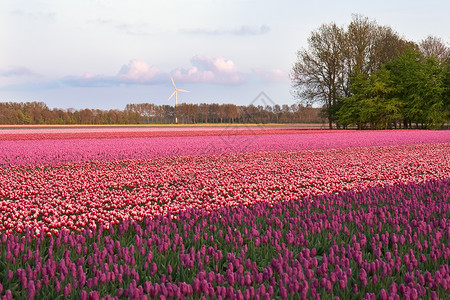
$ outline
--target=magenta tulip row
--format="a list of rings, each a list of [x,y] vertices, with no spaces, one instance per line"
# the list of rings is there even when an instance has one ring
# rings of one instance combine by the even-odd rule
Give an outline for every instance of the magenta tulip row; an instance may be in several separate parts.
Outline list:
[[[159,157],[252,152],[310,150],[356,147],[389,146],[413,144],[438,143],[450,143],[450,131],[364,131],[356,132],[338,131],[334,132],[324,131],[306,131],[294,134],[260,134],[257,129],[248,129],[244,135],[241,130],[226,128],[221,131],[216,129],[206,133],[208,136],[177,136],[178,132],[170,132],[171,136],[163,137],[127,138],[127,132],[118,132],[120,138],[113,138],[91,139],[87,138],[69,139],[16,140],[10,141],[0,139],[0,167],[23,165],[32,165],[70,163],[92,160],[143,159]],[[109,130],[105,135],[113,133]],[[102,135],[101,131],[95,133]]]

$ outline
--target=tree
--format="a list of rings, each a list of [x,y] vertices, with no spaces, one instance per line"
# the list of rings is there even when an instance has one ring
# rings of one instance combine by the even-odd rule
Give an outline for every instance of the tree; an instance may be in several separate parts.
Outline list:
[[[347,72],[348,77],[352,77],[356,71],[367,76],[376,70],[377,66],[376,60],[374,58],[375,56],[378,30],[378,26],[376,22],[360,15],[353,15],[353,19],[349,25],[345,34],[345,45],[344,50],[347,68]]]
[[[233,124],[238,116],[238,110],[236,105],[232,104],[224,104],[225,108],[225,113],[229,122]]]
[[[444,110],[446,113],[446,122],[449,122],[450,118],[450,57],[448,58],[447,58],[443,65],[443,84],[444,88],[443,95]]]
[[[359,129],[363,129],[365,125],[362,116],[362,101],[370,96],[367,94],[368,88],[370,83],[366,76],[357,70],[351,82],[350,91],[350,96],[343,99],[342,105],[337,114],[339,122],[345,126],[350,125],[356,125]]]
[[[408,49],[413,49],[415,50],[419,48],[414,42],[408,41],[400,37],[398,33],[394,31],[391,27],[387,26],[379,26],[377,29],[375,45],[375,50],[373,54],[372,63],[372,72],[375,72],[382,67],[381,66],[385,64],[391,60],[397,57]]]
[[[297,61],[294,65],[291,73],[291,77],[296,96],[301,100],[309,104],[316,102],[324,105],[326,111],[330,129],[335,118],[333,111],[333,106],[335,106],[343,94],[343,85],[345,72],[343,47],[345,37],[343,28],[339,27],[334,22],[328,25],[324,24],[318,29],[312,32],[308,40],[308,49],[299,50],[297,54]]]
[[[391,125],[401,118],[401,108],[402,104],[394,95],[395,89],[394,84],[389,71],[383,66],[380,70],[370,75],[368,79],[361,73],[357,73],[352,84],[352,95],[343,100],[343,104],[338,113],[339,120],[342,124],[349,125],[357,125],[358,129],[364,128],[366,124],[369,124],[371,129],[382,129],[391,128]]]
[[[308,40],[308,50],[302,49],[297,53],[297,61],[292,69],[291,76],[295,95],[303,102],[310,103],[317,102],[323,105],[331,129],[333,121],[342,120],[350,121],[348,118],[344,118],[342,114],[338,117],[337,115],[343,105],[342,99],[347,98],[346,108],[351,101],[352,91],[352,81],[358,76],[363,76],[359,79],[368,80],[370,75],[378,71],[383,65],[397,56],[408,48],[418,48],[415,44],[402,39],[391,27],[378,25],[376,21],[360,15],[353,15],[352,20],[346,29],[339,27],[335,24],[323,25],[317,30],[313,31]],[[347,115],[351,120],[356,112],[356,110]]]
[[[383,67],[375,73],[371,74],[369,78],[369,83],[366,90],[367,98],[362,100],[361,111],[361,117],[362,121],[370,124],[372,129],[384,129],[391,128],[391,125],[402,116],[400,112],[402,103],[394,96],[395,88],[389,72],[385,67]]]
[[[415,47],[414,43],[409,42],[401,38],[391,27],[378,25],[376,21],[358,14],[354,14],[345,34],[345,45],[344,49],[346,64],[346,72],[345,83],[343,88],[347,98],[351,93],[350,88],[352,79],[359,73],[365,75],[366,80],[372,74],[378,71],[382,65],[394,58],[404,51],[409,47]]]
[[[405,127],[410,127],[413,122],[418,127],[420,123],[423,128],[435,128],[441,126],[448,118],[448,106],[446,92],[448,92],[447,77],[447,65],[439,62],[432,56],[426,60],[420,53],[411,48],[381,67],[377,72],[370,74],[368,78],[358,71],[351,81],[351,95],[343,99],[343,104],[338,113],[339,122],[346,125],[356,125],[362,130],[368,123],[372,129],[380,129],[389,128],[402,119]]]
[[[437,61],[442,62],[443,62],[447,61],[450,57],[450,49],[444,43],[441,38],[436,37],[432,36],[428,36],[426,39],[422,40],[419,44],[419,49],[421,53],[425,58],[429,58],[434,57]]]
[[[433,128],[438,127],[446,121],[446,109],[445,96],[446,88],[445,84],[446,68],[445,64],[440,64],[433,56],[426,59],[419,53],[413,49],[409,49],[395,59],[389,62],[386,66],[391,73],[396,87],[396,95],[399,100],[403,102],[403,112],[404,122],[405,126],[411,127],[411,123],[415,123],[417,127],[421,124],[423,128]]]

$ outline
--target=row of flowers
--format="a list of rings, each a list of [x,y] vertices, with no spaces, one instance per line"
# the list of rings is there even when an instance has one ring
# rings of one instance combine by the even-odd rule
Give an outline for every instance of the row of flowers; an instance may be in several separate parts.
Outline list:
[[[212,212],[201,209],[185,209],[174,218],[169,215],[144,220],[139,222],[124,220],[120,224],[93,228],[86,227],[78,233],[62,230],[57,237],[41,234],[35,238],[35,230],[26,230],[21,234],[2,234],[0,244],[0,294],[4,299],[21,298],[55,299],[60,297],[85,299],[118,298],[201,299],[309,299],[322,297],[340,299],[419,299],[446,299],[450,292],[450,220],[450,179],[443,179],[381,187],[308,197],[300,201],[290,200],[272,203],[263,202],[250,206],[224,207]]]
[[[84,126],[80,125],[66,126],[55,125],[33,126],[26,126],[28,125],[18,126],[0,127],[0,135],[13,134],[25,134],[29,135],[34,134],[62,134],[66,133],[73,134],[86,134],[98,132],[108,133],[109,132],[113,132],[117,133],[121,132],[125,135],[131,132],[155,132],[168,131],[172,132],[187,131],[203,131],[218,132],[228,130],[280,130],[301,130],[305,132],[314,129],[320,129],[324,127],[319,124],[314,126],[302,125],[286,125],[274,126],[258,124],[230,124],[226,125],[214,124],[205,124],[201,125],[197,124],[193,125],[161,125],[120,125],[116,126],[110,125],[100,125],[94,126],[90,125]]]
[[[45,130],[45,131],[30,130],[30,132],[25,131],[17,132],[10,130],[6,132],[0,132],[0,141],[33,140],[40,140],[51,139],[55,140],[66,139],[100,139],[123,138],[144,138],[167,137],[192,137],[218,135],[266,135],[270,134],[274,135],[285,134],[309,134],[315,132],[310,130],[286,129],[277,129],[261,127],[224,127],[226,128],[206,129],[191,128],[193,129],[177,128],[180,130],[138,130],[134,129],[126,131],[122,130],[94,130],[84,131],[74,130],[62,132]],[[323,133],[332,131],[319,131]]]
[[[182,132],[178,131],[136,131],[132,133],[120,131],[114,132],[101,132],[61,133],[61,139],[54,139],[54,134],[48,134],[36,135],[37,140],[6,140],[11,134],[0,134],[0,167],[23,165],[31,165],[71,163],[92,160],[142,159],[158,157],[178,156],[182,155],[187,156],[195,155],[274,151],[310,150],[356,147],[391,146],[400,145],[434,143],[450,143],[450,131],[361,131],[357,132],[341,131],[296,131],[294,135],[290,129],[276,130],[285,134],[273,134],[274,130],[224,128],[223,130],[195,131],[189,131],[190,136],[180,136]],[[142,133],[147,134],[167,134],[171,136],[159,137],[140,137],[130,138],[134,134],[138,136]],[[194,136],[200,132],[206,136]],[[101,139],[91,138],[95,135]]]
[[[216,155],[163,157],[143,160],[136,159],[128,160],[96,161],[50,166],[28,166],[4,168],[0,170],[0,232],[13,233],[21,232],[25,227],[42,228],[49,234],[64,228],[77,231],[86,226],[94,227],[100,224],[118,224],[124,219],[142,220],[147,217],[170,213],[174,215],[187,208],[201,208],[210,211],[226,206],[251,205],[261,202],[275,203],[281,201],[301,199],[306,196],[340,192],[349,190],[358,191],[365,188],[411,182],[424,182],[431,179],[444,179],[450,174],[450,144],[445,144],[414,145],[340,149],[268,152],[232,153]]]

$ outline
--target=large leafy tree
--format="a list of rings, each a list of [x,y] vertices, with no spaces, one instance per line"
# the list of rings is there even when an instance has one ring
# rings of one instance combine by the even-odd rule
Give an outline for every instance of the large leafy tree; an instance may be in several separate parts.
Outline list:
[[[368,79],[370,74],[374,73],[385,63],[406,49],[408,42],[402,39],[389,26],[380,26],[374,21],[359,15],[353,15],[353,19],[347,28],[339,27],[334,23],[322,25],[319,29],[312,32],[308,40],[308,48],[299,50],[297,54],[297,60],[293,67],[291,75],[295,95],[303,102],[311,103],[315,102],[323,105],[331,129],[332,123],[338,121],[337,112],[341,110],[343,104],[342,99],[350,97],[352,93],[351,89],[352,83],[358,73],[362,75],[362,79]]]
[[[443,80],[444,90],[443,95],[444,109],[446,113],[446,122],[449,122],[450,118],[450,57],[444,62],[443,67]]]
[[[368,126],[373,129],[381,129],[395,127],[401,119],[406,127],[410,127],[414,124],[423,128],[437,128],[448,120],[449,104],[449,88],[450,76],[448,70],[448,62],[441,63],[432,56],[426,58],[413,49],[409,49],[383,66],[376,72],[371,74],[367,77],[362,72],[357,72],[351,80],[351,95],[343,99],[342,107],[338,112],[338,121],[345,125],[355,125],[359,128],[364,128]]]
[[[344,29],[333,23],[327,25],[323,25],[312,33],[308,40],[308,48],[299,50],[297,54],[298,59],[292,70],[291,76],[296,95],[309,104],[316,102],[323,104],[327,113],[330,129],[335,118],[332,110],[343,94],[343,85],[345,72],[344,61],[344,52],[342,48],[344,45]]]
[[[358,72],[355,76],[351,86],[352,96],[344,98],[342,106],[338,113],[339,122],[346,125],[357,125],[360,130],[368,124],[371,129],[382,129],[391,128],[401,116],[401,109],[402,103],[395,96],[395,87],[389,71],[384,66],[381,69],[371,75],[366,79],[363,73]]]
[[[370,75],[369,79],[369,83],[367,87],[367,93],[368,97],[362,101],[362,120],[370,124],[372,129],[383,129],[390,128],[395,121],[401,117],[400,109],[403,104],[394,96],[395,88],[390,73],[387,69],[383,67],[378,71]]]
[[[446,120],[445,94],[446,90],[445,83],[446,69],[445,64],[440,63],[432,56],[428,58],[424,58],[420,53],[411,49],[409,49],[402,54],[388,63],[385,67],[391,72],[396,88],[396,96],[403,104],[403,109],[402,114],[404,118],[404,125],[411,127],[413,122],[417,126],[421,125],[424,128],[433,128],[438,127],[443,124]]]
[[[349,96],[343,99],[341,107],[337,113],[338,121],[345,126],[350,125],[357,125],[358,129],[362,129],[366,126],[362,118],[362,101],[368,98],[367,92],[368,90],[369,81],[364,74],[362,74],[357,68],[356,73],[352,79],[350,88],[349,89]]]

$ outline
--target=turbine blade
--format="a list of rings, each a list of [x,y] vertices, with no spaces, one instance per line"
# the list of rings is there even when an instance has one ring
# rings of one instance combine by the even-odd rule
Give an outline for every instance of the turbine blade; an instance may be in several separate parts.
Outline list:
[[[185,92],[189,92],[191,91],[179,89],[177,91]]]
[[[174,91],[168,99],[168,101],[175,95],[177,91]]]
[[[177,89],[173,79],[171,76],[171,80],[176,91],[176,89]]]

